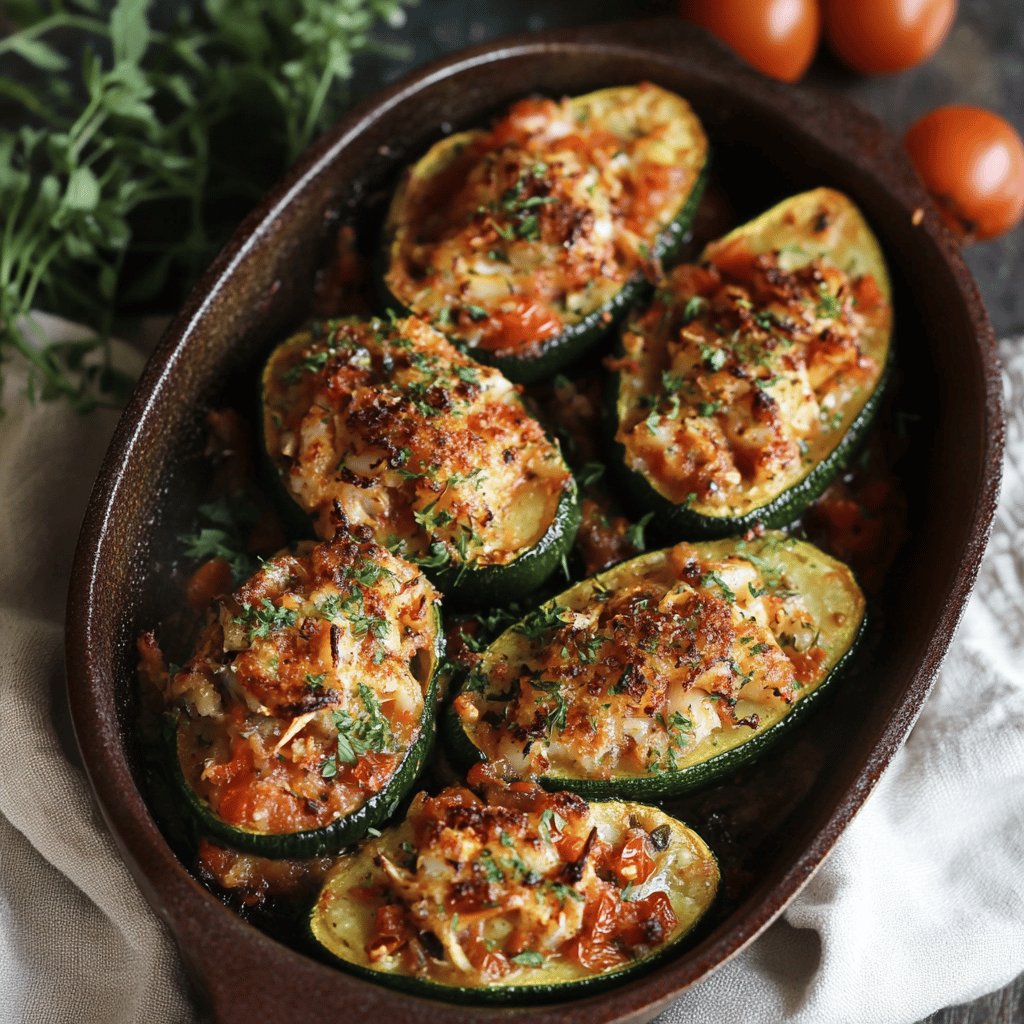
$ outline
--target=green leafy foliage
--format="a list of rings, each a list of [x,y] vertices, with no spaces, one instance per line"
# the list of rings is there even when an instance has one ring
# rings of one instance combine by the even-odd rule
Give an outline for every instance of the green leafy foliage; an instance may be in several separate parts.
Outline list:
[[[235,584],[239,584],[256,570],[259,561],[249,552],[247,538],[251,529],[260,520],[261,508],[246,491],[238,491],[198,507],[195,532],[178,536],[186,557],[199,561],[221,556],[229,562]]]
[[[247,626],[247,641],[251,645],[256,637],[268,637],[271,633],[294,626],[296,621],[296,613],[291,609],[276,606],[269,598],[263,598],[259,606],[254,606],[247,603],[242,605],[241,614],[235,617],[233,622]]]
[[[358,688],[364,710],[355,718],[346,709],[332,712],[333,721],[338,733],[336,751],[321,764],[321,774],[326,778],[334,777],[337,773],[339,765],[352,765],[367,752],[383,752],[390,749],[393,739],[389,721],[383,713],[375,693],[363,683]]]
[[[399,22],[405,0],[207,0],[174,6],[174,14],[153,0],[16,0],[6,13],[16,30],[0,41],[0,95],[6,122],[0,136],[0,362],[16,358],[28,363],[30,393],[43,398],[64,397],[83,410],[121,400],[124,382],[110,370],[107,341],[116,314],[147,309],[171,310],[240,218],[345,103],[355,56],[373,46],[370,32],[379,21]],[[28,313],[42,308],[88,325],[96,334],[70,346],[50,347]]]

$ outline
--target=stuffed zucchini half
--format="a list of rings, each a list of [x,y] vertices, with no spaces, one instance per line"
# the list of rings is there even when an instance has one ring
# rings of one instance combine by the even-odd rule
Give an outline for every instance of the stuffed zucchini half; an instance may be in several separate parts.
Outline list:
[[[444,722],[452,751],[463,760],[487,760],[518,776],[536,778],[548,788],[570,788],[586,796],[624,796],[651,799],[680,793],[722,775],[754,755],[796,720],[851,654],[857,642],[865,613],[865,600],[849,569],[813,546],[777,533],[755,539],[683,543],[626,561],[563,592],[499,636],[468,675]]]
[[[358,840],[390,815],[416,779],[432,742],[436,712],[436,676],[443,648],[437,593],[419,570],[363,537],[339,536],[329,543],[300,545],[295,552],[278,554],[218,606],[191,659],[169,679],[166,697],[174,707],[173,751],[175,776],[203,832],[238,849],[276,858],[317,856]]]
[[[556,101],[536,98],[520,101],[491,129],[458,133],[437,143],[411,168],[392,201],[385,228],[384,284],[388,299],[438,324],[445,333],[482,360],[498,366],[512,380],[527,383],[547,377],[576,358],[603,335],[639,293],[659,261],[670,257],[683,239],[703,189],[708,144],[699,121],[685,100],[648,82]]]
[[[887,370],[892,320],[890,283],[880,247],[855,205],[837,191],[819,189],[790,198],[705,248],[700,264],[677,267],[659,287],[653,304],[624,328],[621,355],[613,364],[610,417],[614,430],[613,455],[638,506],[656,513],[667,532],[690,539],[741,533],[752,525],[779,526],[792,521],[832,480],[864,434],[878,406]]]
[[[445,592],[464,600],[498,604],[535,589],[549,576],[572,545],[579,519],[575,483],[558,447],[527,412],[516,389],[496,369],[477,364],[421,319],[410,318],[390,323],[379,320],[340,320],[323,322],[289,340],[272,354],[263,375],[263,428],[266,451],[288,495],[313,517],[318,534],[331,536],[338,521],[371,529],[377,541],[420,565]]]
[[[581,995],[642,970],[675,948],[714,901],[719,878],[716,860],[698,835],[653,806],[621,802],[589,804],[571,792],[551,794],[525,782],[503,788],[491,783],[482,799],[466,788],[452,787],[435,796],[416,795],[405,821],[343,860],[327,880],[310,918],[313,939],[342,967],[390,985],[450,1000],[512,1003]]]

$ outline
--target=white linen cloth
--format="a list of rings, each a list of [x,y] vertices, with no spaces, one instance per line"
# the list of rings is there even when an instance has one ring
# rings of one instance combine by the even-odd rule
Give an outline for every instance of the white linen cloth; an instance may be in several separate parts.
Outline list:
[[[658,1024],[792,1021],[801,1024],[910,1024],[946,1005],[969,1000],[1010,982],[1024,965],[1024,340],[1004,343],[1009,429],[1006,477],[993,540],[961,630],[913,735],[825,863],[783,915],[757,942],[679,1000]],[[82,418],[58,404],[32,405],[21,396],[22,379],[8,366],[7,415],[0,423],[0,844],[0,1024],[114,1024],[194,1021],[172,941],[141,896],[121,862],[92,801],[75,752],[63,695],[63,611],[68,573],[83,507],[116,418],[105,411]],[[138,356],[118,346],[119,366],[137,372]]]

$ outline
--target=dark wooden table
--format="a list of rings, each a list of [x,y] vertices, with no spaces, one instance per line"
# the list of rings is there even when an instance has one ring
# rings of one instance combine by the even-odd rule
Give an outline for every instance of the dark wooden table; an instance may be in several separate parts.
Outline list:
[[[822,53],[811,69],[806,80],[842,93],[869,109],[900,136],[916,118],[936,106],[954,102],[980,105],[1009,118],[1024,135],[1024,2],[1020,0],[960,0],[957,21],[940,51],[927,63],[897,76],[866,78],[851,73]],[[409,11],[407,24],[392,34],[394,41],[411,45],[410,61],[370,59],[356,80],[358,97],[366,96],[411,68],[451,51],[511,33],[619,19],[629,14],[659,14],[671,9],[666,0],[635,1],[626,8],[619,0],[517,0],[513,3],[475,0],[427,0]],[[1024,225],[1005,236],[971,248],[966,254],[998,335],[1024,334],[1024,289],[1021,285],[1021,271],[1024,267]],[[1024,975],[1004,989],[967,1004],[941,1010],[920,1024],[1024,1024]]]

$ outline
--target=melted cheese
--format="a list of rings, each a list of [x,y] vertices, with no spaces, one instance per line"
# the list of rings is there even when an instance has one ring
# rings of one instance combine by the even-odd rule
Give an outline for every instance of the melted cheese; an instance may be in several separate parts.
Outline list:
[[[414,167],[394,199],[387,222],[392,241],[386,284],[394,295],[412,311],[443,324],[446,333],[467,345],[503,354],[525,354],[607,304],[631,276],[648,265],[657,236],[682,211],[704,163],[707,145],[699,123],[683,99],[647,83],[559,101],[532,99],[519,102],[489,131],[469,132],[441,141]]]
[[[378,547],[346,536],[324,545],[306,545],[296,553],[277,555],[224,602],[200,639],[196,653],[170,681],[169,694],[186,713],[179,734],[179,754],[187,780],[212,809],[233,824],[265,832],[293,831],[325,824],[354,810],[383,787],[421,731],[426,691],[435,661],[437,594],[418,569]]]
[[[863,601],[848,572],[832,571],[817,550],[777,535],[755,541],[693,545],[685,543],[623,564],[566,592],[508,631],[491,646],[453,704],[471,741],[492,761],[501,761],[521,775],[601,779],[648,775],[684,769],[744,741],[783,718],[795,701],[820,684],[843,654],[860,621],[852,614]],[[818,591],[827,586],[833,606],[825,609],[812,591],[816,578]]]
[[[826,189],[791,200],[706,250],[704,264],[677,267],[662,284],[652,305],[623,332],[623,356],[612,365],[620,371],[618,440],[625,448],[627,466],[643,475],[662,496],[707,514],[741,514],[765,504],[796,483],[836,447],[878,384],[885,366],[892,315],[884,266],[868,228],[848,199]]]
[[[495,369],[478,365],[425,323],[411,317],[391,325],[378,321],[333,321],[288,342],[271,359],[264,385],[264,430],[268,451],[292,497],[315,517],[318,532],[330,537],[340,516],[351,525],[369,527],[378,541],[432,566],[448,560],[457,564],[506,564],[537,544],[552,524],[563,492],[571,486],[571,476],[557,447],[524,409],[518,390]]]
[[[555,984],[628,967],[684,934],[712,901],[719,876],[712,856],[697,836],[657,809],[635,804],[589,804],[568,792],[549,794],[523,783],[508,787],[489,783],[482,799],[463,787],[450,787],[433,798],[421,793],[414,800],[404,822],[341,863],[326,883],[312,918],[316,937],[345,961],[383,973],[410,975],[440,983],[466,987]]]

